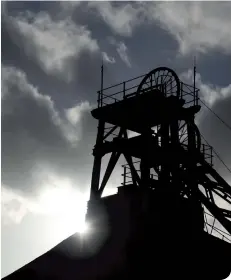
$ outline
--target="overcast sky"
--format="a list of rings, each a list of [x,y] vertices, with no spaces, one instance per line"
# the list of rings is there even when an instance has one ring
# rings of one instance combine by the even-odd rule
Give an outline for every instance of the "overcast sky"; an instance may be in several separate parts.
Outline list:
[[[103,57],[105,68],[105,84],[110,85],[145,73],[159,66],[166,66],[174,69],[181,78],[188,82],[192,82],[193,57],[197,56],[197,85],[201,90],[201,98],[231,126],[231,2],[167,2],[43,2],[2,2],[2,160],[2,277],[10,273],[43,253],[74,232],[76,228],[75,221],[82,218],[89,191],[93,158],[92,149],[95,142],[97,122],[90,116],[90,111],[96,104],[96,92],[100,87],[100,65]],[[202,133],[218,152],[227,165],[231,166],[231,132],[212,115],[204,109],[198,121]],[[117,187],[121,180],[119,170],[109,188]],[[216,167],[227,180],[231,179],[223,167],[217,163]]]

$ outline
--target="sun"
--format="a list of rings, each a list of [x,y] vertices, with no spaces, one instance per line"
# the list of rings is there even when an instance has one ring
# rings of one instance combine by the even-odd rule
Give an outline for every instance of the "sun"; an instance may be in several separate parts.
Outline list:
[[[86,211],[87,207],[87,200],[85,195],[77,190],[69,184],[59,181],[59,184],[56,184],[56,187],[47,187],[45,191],[40,195],[39,200],[39,206],[42,210],[44,214],[48,215],[53,217],[55,222],[55,228],[57,228],[57,234],[63,237],[76,232],[82,234],[80,235],[88,233],[89,228],[85,220]]]
[[[77,232],[82,235],[84,235],[88,234],[89,230],[89,226],[87,222],[84,220],[83,222],[78,224],[77,228]]]

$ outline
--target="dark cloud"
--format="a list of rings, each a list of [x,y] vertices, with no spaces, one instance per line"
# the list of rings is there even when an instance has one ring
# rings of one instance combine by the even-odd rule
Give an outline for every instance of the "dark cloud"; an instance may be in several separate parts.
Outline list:
[[[88,178],[85,173],[90,172],[89,167],[91,160],[91,151],[93,144],[93,135],[95,131],[95,123],[91,116],[88,107],[81,111],[81,107],[76,107],[79,112],[79,120],[74,126],[64,117],[60,116],[51,99],[47,96],[41,95],[33,86],[28,83],[25,74],[14,68],[3,67],[2,71],[3,75],[2,86],[3,88],[2,97],[2,180],[3,184],[14,189],[19,189],[29,193],[33,193],[39,190],[45,179],[40,172],[41,167],[45,165],[49,172],[54,172],[65,177],[69,177],[73,180],[73,184],[77,187],[83,188]],[[83,181],[82,187],[76,183]],[[73,140],[76,145],[73,147]]]
[[[209,83],[214,82],[217,86],[224,87],[228,85],[226,84],[230,84],[231,78],[230,80],[231,66],[231,55],[227,55],[218,50],[217,51],[213,50],[203,55],[200,55],[197,59],[197,69],[201,74],[205,83]],[[210,69],[209,71],[207,70]]]

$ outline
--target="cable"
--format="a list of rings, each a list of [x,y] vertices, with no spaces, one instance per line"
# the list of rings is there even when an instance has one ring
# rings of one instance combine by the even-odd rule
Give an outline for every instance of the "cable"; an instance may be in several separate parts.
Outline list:
[[[228,124],[223,120],[209,107],[200,99],[201,103],[215,115],[231,132],[231,126]],[[212,147],[213,150],[217,157],[222,163],[231,174],[231,170],[225,163],[221,158],[214,148]],[[211,146],[201,133],[200,133],[202,138],[203,138],[208,145]]]
[[[209,107],[199,98],[199,99],[203,105],[211,111],[224,125],[231,131],[231,126],[228,124],[223,120]]]
[[[208,145],[211,146],[214,153],[220,161],[226,168],[231,174],[231,170],[225,163],[221,158],[214,148],[210,145],[203,135],[200,133],[201,136]]]

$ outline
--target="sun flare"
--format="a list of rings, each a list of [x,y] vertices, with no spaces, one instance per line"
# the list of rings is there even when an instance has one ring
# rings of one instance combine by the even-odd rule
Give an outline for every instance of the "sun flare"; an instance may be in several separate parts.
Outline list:
[[[87,233],[88,227],[85,221],[85,217],[87,206],[87,199],[85,195],[75,189],[69,184],[62,184],[59,182],[56,187],[47,187],[45,191],[40,195],[39,200],[39,206],[43,213],[50,216],[53,216],[58,223],[58,235],[63,236],[77,232],[83,234]]]

